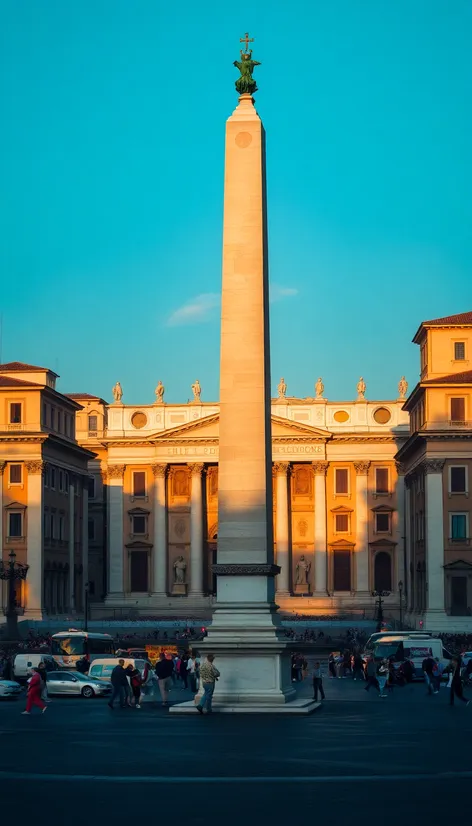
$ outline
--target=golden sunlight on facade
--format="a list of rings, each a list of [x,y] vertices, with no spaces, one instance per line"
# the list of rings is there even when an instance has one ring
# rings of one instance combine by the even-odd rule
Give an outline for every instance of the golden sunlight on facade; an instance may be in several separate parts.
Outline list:
[[[401,379],[395,399],[371,402],[364,379],[359,379],[353,401],[335,402],[325,399],[322,379],[317,380],[313,397],[300,399],[289,396],[284,378],[272,403],[273,510],[276,563],[282,568],[277,580],[277,603],[286,611],[320,614],[374,610],[373,590],[389,591],[384,610],[398,617],[402,593],[404,618],[415,626],[460,630],[470,623],[472,592],[469,483],[472,464],[472,312],[422,323],[415,337],[421,353],[421,379],[407,400],[407,383]],[[139,406],[124,404],[120,383],[113,388],[114,403],[86,393],[62,395],[55,390],[55,372],[14,362],[0,366],[1,511],[3,517],[0,549],[5,561],[13,548],[19,561],[30,565],[26,585],[17,586],[18,611],[28,617],[82,613],[87,582],[94,617],[134,613],[209,617],[216,588],[211,568],[216,559],[218,535],[218,403],[203,402],[200,382],[192,384],[193,400],[187,404],[166,403],[163,383],[157,384],[154,403]]]

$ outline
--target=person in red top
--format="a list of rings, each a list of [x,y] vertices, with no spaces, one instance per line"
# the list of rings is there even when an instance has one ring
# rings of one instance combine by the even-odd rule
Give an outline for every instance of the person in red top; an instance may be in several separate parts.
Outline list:
[[[47,707],[41,698],[42,684],[39,669],[35,668],[28,686],[27,694],[26,709],[22,714],[30,714],[33,705],[37,706],[41,709],[43,713],[46,711]]]

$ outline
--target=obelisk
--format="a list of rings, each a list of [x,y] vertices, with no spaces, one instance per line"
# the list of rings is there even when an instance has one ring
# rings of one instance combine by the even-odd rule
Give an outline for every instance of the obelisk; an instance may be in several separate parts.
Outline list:
[[[201,653],[214,652],[221,675],[215,690],[214,707],[217,711],[239,711],[292,710],[303,713],[312,710],[313,703],[297,700],[291,681],[289,651],[279,629],[274,582],[279,569],[274,563],[272,481],[268,271],[265,162],[265,132],[255,108],[253,94],[257,89],[252,73],[257,64],[248,48],[249,39],[246,35],[240,61],[234,61],[242,76],[235,82],[240,101],[226,124],[223,248],[218,487],[218,552],[214,570],[217,575],[217,600],[212,622]]]

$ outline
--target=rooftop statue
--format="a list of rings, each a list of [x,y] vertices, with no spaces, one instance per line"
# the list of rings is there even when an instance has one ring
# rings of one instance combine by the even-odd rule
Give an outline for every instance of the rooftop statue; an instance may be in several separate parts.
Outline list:
[[[241,61],[234,61],[233,65],[237,67],[240,72],[240,76],[235,83],[236,90],[240,95],[245,94],[253,95],[257,90],[257,85],[252,76],[253,71],[255,66],[260,65],[260,62],[252,60],[252,49],[248,51],[248,44],[254,41],[254,38],[250,38],[246,32],[245,38],[240,38],[240,43],[245,43],[245,50],[240,50]]]

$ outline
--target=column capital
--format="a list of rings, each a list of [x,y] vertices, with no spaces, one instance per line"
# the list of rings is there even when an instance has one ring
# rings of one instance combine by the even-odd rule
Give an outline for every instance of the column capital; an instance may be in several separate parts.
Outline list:
[[[108,465],[106,472],[108,479],[122,479],[127,465],[121,464],[117,464],[115,465]]]
[[[290,470],[290,462],[285,462],[281,461],[283,462],[275,462],[273,466],[274,470],[277,475],[287,476]]]
[[[6,467],[6,463],[5,461],[1,461],[0,464],[0,476],[2,476]]]
[[[423,461],[421,466],[425,474],[437,474],[442,473],[445,464],[445,460],[437,459],[427,459]]]
[[[39,474],[43,475],[45,471],[46,465],[45,461],[39,460],[32,460],[34,461],[29,461],[25,463],[28,473],[28,474],[32,475]]]
[[[329,465],[329,461],[313,461],[312,464],[313,473],[316,475],[326,476]]]
[[[201,476],[202,473],[204,468],[204,463],[188,463],[187,466],[189,470],[190,470],[192,475]]]
[[[406,476],[406,467],[404,463],[397,461],[395,461],[395,465],[398,476]]]
[[[152,472],[155,478],[165,478],[168,465],[164,463],[156,463],[151,466]]]
[[[367,475],[370,467],[371,463],[370,461],[359,461],[354,463],[354,467],[356,471],[356,476],[363,476]]]

